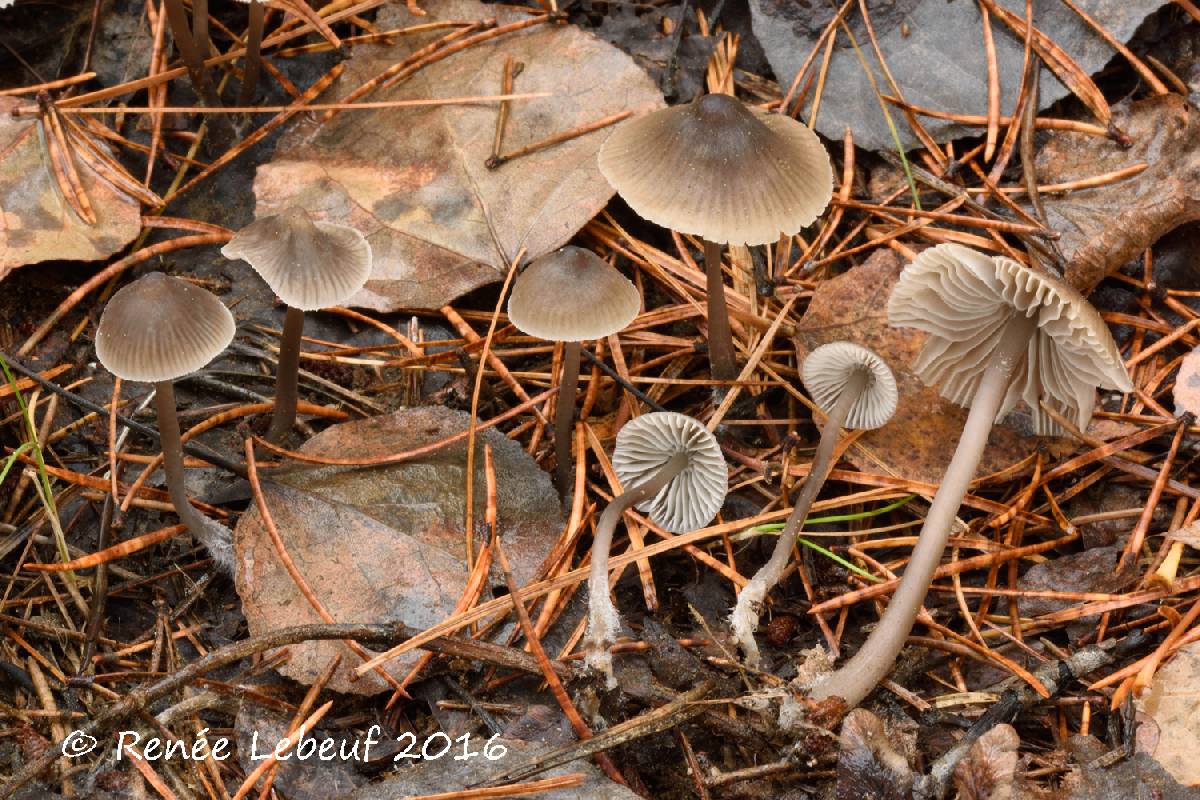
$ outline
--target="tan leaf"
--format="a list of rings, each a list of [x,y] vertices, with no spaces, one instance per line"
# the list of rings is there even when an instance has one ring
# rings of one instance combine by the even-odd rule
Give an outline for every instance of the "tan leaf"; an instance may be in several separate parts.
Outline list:
[[[1137,701],[1139,709],[1153,717],[1159,728],[1158,743],[1151,755],[1169,771],[1179,783],[1194,786],[1200,784],[1200,713],[1200,643],[1193,643],[1181,648],[1165,665],[1158,669],[1148,691]]]
[[[343,622],[400,622],[423,629],[450,616],[466,585],[465,538],[465,441],[414,461],[378,468],[320,467],[283,471],[262,486],[266,502],[289,554],[315,594],[335,620]],[[478,433],[475,488],[477,554],[486,538],[482,522],[485,504],[482,445],[492,445],[498,484],[498,528],[517,583],[528,582],[562,531],[559,499],[547,476],[517,444],[492,428]],[[242,516],[234,535],[238,590],[252,636],[286,626],[321,622],[317,613],[302,596],[282,564],[255,508]],[[430,444],[466,429],[468,414],[433,405],[334,426],[309,440],[300,450],[314,455],[371,457],[400,452]],[[315,642],[290,647],[291,658],[280,670],[297,681],[312,682],[335,654],[343,654],[342,665],[328,687],[336,691],[372,695],[388,685],[373,672],[352,683],[351,678],[360,661],[342,642]],[[388,662],[387,671],[400,679],[420,656],[419,651]],[[495,574],[484,590],[486,600],[491,585],[504,585]]]
[[[1021,741],[1011,725],[1001,724],[988,731],[971,746],[965,759],[957,765],[954,771],[954,783],[960,800],[1014,800],[1022,796],[1017,784],[1018,749]]]
[[[78,175],[97,218],[96,225],[88,225],[66,201],[54,175],[38,120],[32,117],[13,118],[10,111],[27,102],[18,98],[0,97],[0,280],[16,267],[48,260],[94,261],[106,258],[132,241],[141,229],[139,204],[94,173],[87,159],[81,158],[77,164]]]
[[[596,168],[596,153],[610,129],[598,130],[488,170],[485,163],[492,151],[498,105],[480,105],[346,111],[325,123],[302,121],[282,138],[273,161],[259,169],[255,183],[258,215],[275,213],[289,203],[302,206],[319,218],[356,227],[368,236],[374,252],[374,276],[352,303],[385,311],[403,307],[439,308],[467,291],[500,279],[523,246],[529,259],[563,244],[607,203],[613,192]],[[552,96],[513,102],[501,150],[507,153],[623,111],[644,112],[663,105],[660,92],[626,54],[572,25],[540,25],[477,44],[427,67],[394,88],[373,92],[365,100],[498,95],[507,57],[524,65],[513,85],[515,93],[548,92]],[[439,30],[427,35],[397,37],[395,45],[357,47],[343,75],[323,102],[337,100],[446,31]],[[473,0],[450,0],[431,6],[421,23],[443,20],[479,20],[494,15],[500,24],[529,17],[499,5],[484,5]],[[404,8],[395,5],[382,9],[377,24],[382,30],[414,23]]]
[[[1176,416],[1188,413],[1200,416],[1200,347],[1194,349],[1183,358],[1173,388],[1173,396]]]

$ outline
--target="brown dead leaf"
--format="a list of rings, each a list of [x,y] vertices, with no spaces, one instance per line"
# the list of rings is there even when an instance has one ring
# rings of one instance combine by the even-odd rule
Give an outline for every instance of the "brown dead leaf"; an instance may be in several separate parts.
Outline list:
[[[1018,588],[1022,590],[1105,593],[1120,592],[1140,577],[1134,568],[1118,569],[1123,548],[1119,543],[1105,547],[1094,547],[1060,556],[1034,564],[1019,579]],[[1017,600],[1021,616],[1035,617],[1056,612],[1075,605],[1075,601],[1041,597],[1022,597]]]
[[[1173,394],[1176,416],[1186,413],[1200,416],[1200,346],[1185,356],[1180,365],[1178,374],[1174,383]]]
[[[415,461],[379,468],[326,467],[282,472],[263,484],[265,500],[291,558],[335,620],[346,622],[400,622],[423,629],[449,616],[464,589],[467,575],[464,550],[466,444],[462,442]],[[528,582],[559,536],[563,525],[558,497],[548,477],[518,445],[493,428],[478,433],[478,452],[487,443],[493,448],[498,485],[498,522],[516,581]],[[321,622],[315,610],[305,601],[282,564],[255,509],[242,516],[234,535],[238,590],[252,636],[286,626]],[[437,406],[411,409],[334,426],[309,440],[300,450],[309,454],[370,457],[399,452],[435,442],[466,429],[468,414]],[[291,657],[281,672],[301,682],[312,682],[334,655],[343,654],[342,666],[329,685],[334,691],[373,694],[388,687],[375,673],[351,682],[358,659],[340,642],[315,642],[291,647]],[[475,503],[480,518],[485,507],[483,457],[476,457]],[[413,653],[388,662],[388,671],[400,678],[421,654]],[[476,537],[481,544],[487,539],[481,524]],[[503,578],[494,575],[490,585],[503,586]]]
[[[799,326],[795,342],[801,362],[814,348],[833,341],[849,341],[871,349],[884,359],[896,376],[900,400],[894,417],[885,427],[863,434],[845,456],[860,469],[931,483],[939,482],[952,456],[967,415],[966,410],[941,398],[936,388],[927,386],[909,368],[923,346],[925,334],[910,328],[892,328],[887,321],[887,299],[904,265],[900,258],[889,250],[878,250],[863,264],[819,285]],[[1026,457],[1037,441],[1010,426],[1024,420],[1028,428],[1028,417],[1017,412],[993,428],[978,474],[987,474],[1004,468]]]
[[[840,749],[837,766],[836,800],[900,800],[911,796],[914,777],[906,759],[894,749],[891,737],[884,724],[878,717],[865,709],[857,708],[849,712],[843,723],[839,739]]]
[[[497,104],[345,111],[326,124],[304,120],[284,136],[271,163],[259,168],[255,184],[259,216],[298,204],[318,218],[355,227],[368,236],[374,252],[374,276],[351,303],[383,311],[404,307],[438,308],[473,289],[500,279],[523,246],[531,259],[562,245],[606,204],[614,192],[597,170],[596,154],[609,129],[593,132],[489,170],[484,165],[491,153],[498,110]],[[510,57],[524,65],[513,86],[517,93],[549,92],[551,97],[513,102],[502,149],[505,154],[624,110],[641,113],[662,106],[662,96],[643,71],[619,50],[572,25],[542,25],[480,43],[426,68],[393,89],[372,93],[366,100],[499,95],[505,60]],[[446,31],[428,34],[397,37],[395,45],[358,47],[345,72],[323,102],[335,101]],[[473,0],[448,0],[430,7],[420,21],[477,20],[495,15],[500,24],[529,17],[499,5],[484,5]],[[414,23],[403,8],[394,5],[381,9],[377,24],[382,30]]]
[[[1001,724],[986,732],[971,747],[966,757],[954,770],[954,784],[960,800],[1018,800],[1025,795],[1020,789],[1017,771],[1020,740],[1014,728],[1006,724]]]
[[[1200,785],[1200,722],[1200,643],[1194,643],[1181,648],[1155,675],[1148,692],[1138,700],[1138,707],[1153,718],[1159,729],[1158,742],[1151,755],[1165,767],[1179,783],[1186,785]]]
[[[33,117],[12,118],[11,111],[26,101],[10,97],[0,97],[0,280],[16,267],[49,260],[93,261],[106,258],[132,241],[141,229],[140,210],[138,203],[103,180],[81,158],[76,164],[83,188],[97,217],[96,225],[89,225],[74,212],[64,198],[51,168],[39,122]]]
[[[1062,234],[1059,245],[1067,259],[1066,278],[1086,295],[1106,276],[1136,257],[1171,229],[1200,218],[1200,113],[1178,94],[1156,96],[1114,108],[1113,123],[1131,137],[1134,145],[1128,150],[1109,140],[1075,133],[1057,132],[1049,135],[1036,160],[1040,184],[1064,183],[1116,171],[1143,163],[1149,166],[1137,175],[1101,187],[1077,190],[1067,194],[1046,194],[1043,199],[1050,227]]]

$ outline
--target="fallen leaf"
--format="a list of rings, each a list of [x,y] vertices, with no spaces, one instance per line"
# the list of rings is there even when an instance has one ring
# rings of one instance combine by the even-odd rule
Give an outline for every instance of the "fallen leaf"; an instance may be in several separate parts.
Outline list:
[[[1156,800],[1200,800],[1200,788],[1190,788],[1179,783],[1161,764],[1148,754],[1136,751],[1129,757],[1111,759],[1112,753],[1106,746],[1092,736],[1074,735],[1068,742],[1068,749],[1079,765],[1065,777],[1059,795],[1068,800],[1138,800],[1145,798]]]
[[[914,776],[905,758],[893,748],[891,737],[884,724],[878,717],[865,709],[857,708],[849,712],[843,723],[839,739],[840,750],[837,765],[836,800],[900,800],[911,796]]]
[[[1131,567],[1119,572],[1118,567],[1123,550],[1121,544],[1105,547],[1094,547],[1060,556],[1033,565],[1019,578],[1018,589],[1025,590],[1104,593],[1119,592],[1137,579],[1138,575]],[[1021,616],[1035,617],[1056,612],[1076,605],[1077,601],[1038,597],[1022,597],[1017,600]]]
[[[1017,771],[1020,740],[1012,725],[1001,724],[987,731],[971,746],[965,759],[956,766],[953,777],[959,800],[1016,800],[1024,796]]]
[[[900,398],[894,418],[882,428],[864,433],[845,457],[863,471],[875,471],[929,483],[939,482],[952,456],[968,411],[939,397],[936,387],[928,387],[909,369],[924,343],[926,335],[912,328],[892,328],[887,321],[887,299],[904,265],[900,258],[889,250],[878,250],[861,265],[819,285],[798,327],[795,342],[800,362],[814,349],[829,342],[850,341],[873,350],[886,362],[896,376]],[[1018,410],[993,428],[978,473],[987,474],[1008,467],[1027,456],[1035,440],[1017,428],[1031,429],[1029,418]]]
[[[988,74],[979,3],[938,0],[902,0],[892,4],[870,4],[871,23],[887,65],[908,102],[934,110],[960,114],[987,115]],[[824,96],[815,128],[827,137],[839,141],[848,127],[853,131],[856,145],[873,150],[895,150],[895,144],[872,86],[847,35],[840,29],[825,79]],[[788,86],[841,3],[800,3],[793,0],[751,0],[754,31],[783,87]],[[1111,47],[1063,3],[1040,3],[1035,8],[1034,25],[1067,53],[1086,74],[1098,71],[1115,56]],[[1001,92],[1001,114],[1010,115],[1015,105],[1024,61],[1024,40],[993,16],[991,20]],[[1160,0],[1078,0],[1077,4],[1120,41],[1127,41],[1146,17],[1163,4]],[[856,5],[846,19],[882,93],[892,94]],[[938,142],[967,135],[981,135],[983,128],[923,117],[921,123]],[[1039,102],[1044,109],[1067,95],[1067,90],[1052,73],[1042,69]],[[919,145],[899,109],[891,106],[890,112],[905,150]],[[1024,20],[1024,3],[1019,0],[1001,0],[998,4]],[[821,65],[820,53],[810,73]]]
[[[1077,133],[1055,132],[1047,137],[1037,157],[1037,171],[1040,184],[1054,184],[1092,177],[1143,164],[1149,166],[1136,175],[1099,187],[1043,196],[1049,226],[1062,234],[1058,244],[1067,260],[1066,278],[1086,295],[1106,276],[1140,255],[1163,235],[1183,224],[1200,218],[1200,113],[1182,96],[1171,94],[1114,106],[1114,123],[1130,136],[1134,145],[1127,150],[1110,141]]]
[[[1176,416],[1182,416],[1185,412],[1200,416],[1200,346],[1185,355],[1180,365],[1179,370],[1173,386],[1173,395]]]
[[[1181,647],[1164,666],[1157,670],[1148,690],[1137,702],[1138,708],[1152,717],[1159,729],[1159,740],[1151,755],[1182,784],[1195,786],[1200,784],[1200,713],[1200,642]]]
[[[254,183],[259,217],[296,204],[322,220],[354,226],[367,235],[374,253],[373,276],[351,304],[387,311],[399,308],[439,308],[472,289],[500,280],[523,247],[528,260],[561,246],[606,204],[614,192],[598,171],[595,157],[608,129],[592,132],[489,170],[484,164],[492,152],[498,104],[344,111],[330,121],[301,120],[283,136],[272,161],[259,169]],[[425,68],[395,88],[368,95],[368,101],[499,94],[505,59],[511,57],[523,66],[513,85],[517,93],[549,92],[549,97],[513,102],[501,150],[506,153],[623,111],[644,112],[662,106],[661,93],[628,55],[573,25],[540,25],[478,44]],[[342,77],[320,102],[333,102],[446,31],[397,38],[395,44],[358,46]],[[430,7],[428,15],[415,20],[398,4],[382,9],[376,23],[382,30],[441,20],[479,20],[494,15],[501,24],[529,16],[500,5],[484,5],[473,0],[449,0]]]
[[[363,763],[363,737],[352,731],[333,731],[320,727],[306,731],[290,758],[278,762],[273,787],[290,800],[324,800],[345,795],[366,782],[366,777],[354,769]],[[239,708],[235,723],[238,762],[247,775],[261,764],[262,757],[274,751],[276,744],[286,737],[293,715],[245,701]],[[334,759],[323,759],[307,751],[314,745],[307,743],[316,739],[317,748],[326,738],[335,741]]]
[[[79,175],[97,218],[96,225],[86,224],[67,204],[55,179],[36,117],[11,117],[11,110],[28,102],[12,97],[0,97],[0,280],[16,267],[51,260],[95,261],[106,258],[124,247],[136,237],[141,229],[140,208],[137,202],[102,179],[81,159],[75,160]]]
[[[264,474],[263,494],[290,557],[335,620],[346,622],[384,622],[394,620],[422,629],[449,617],[465,586],[465,441],[413,461],[377,468],[318,467]],[[492,428],[478,433],[475,482],[476,554],[487,539],[482,521],[486,503],[482,445],[492,445],[495,462],[499,530],[517,583],[528,582],[562,531],[561,505],[548,477],[517,444]],[[243,515],[235,532],[236,583],[251,636],[286,626],[321,622],[282,564],[255,508]],[[466,429],[469,417],[465,413],[438,406],[404,409],[394,413],[333,426],[309,440],[300,450],[317,455],[369,457],[395,453],[430,444]],[[335,691],[372,695],[388,687],[374,672],[352,682],[353,670],[361,661],[340,642],[312,642],[290,647],[291,658],[280,671],[305,684],[315,679],[333,656],[342,653],[343,663],[328,686]],[[401,678],[420,655],[419,651],[390,661],[386,669]],[[503,579],[493,575],[490,585],[503,586]]]

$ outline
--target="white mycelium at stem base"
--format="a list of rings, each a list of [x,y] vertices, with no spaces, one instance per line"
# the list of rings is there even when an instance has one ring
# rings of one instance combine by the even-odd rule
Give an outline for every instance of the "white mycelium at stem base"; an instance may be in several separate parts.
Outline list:
[[[812,689],[813,699],[841,697],[852,707],[861,702],[890,670],[908,636],[949,537],[951,525],[981,459],[992,425],[1021,399],[1030,407],[1038,433],[1055,433],[1054,421],[1040,409],[1039,401],[1053,406],[1084,429],[1093,412],[1095,388],[1102,385],[1129,392],[1133,387],[1119,353],[1101,316],[1078,292],[1060,280],[1003,257],[990,257],[958,245],[942,245],[923,252],[902,274],[889,301],[890,324],[920,328],[930,335],[915,366],[924,381],[941,384],[943,396],[971,408],[953,457],[931,505],[909,564],[882,618],[866,642],[850,661]]]

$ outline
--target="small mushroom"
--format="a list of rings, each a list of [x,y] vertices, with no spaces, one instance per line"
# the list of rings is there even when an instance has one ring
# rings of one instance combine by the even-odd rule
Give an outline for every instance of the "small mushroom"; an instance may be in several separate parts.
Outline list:
[[[95,341],[96,355],[104,367],[123,380],[154,383],[155,401],[167,487],[176,512],[189,531],[204,545],[217,564],[228,572],[234,571],[230,531],[197,511],[188,501],[184,477],[181,438],[172,381],[203,368],[229,345],[236,330],[231,312],[211,293],[185,281],[153,271],[116,292],[101,313]]]
[[[992,425],[1023,399],[1030,408],[1037,434],[1048,435],[1059,431],[1052,418],[1041,410],[1042,401],[1085,429],[1093,413],[1097,385],[1128,392],[1134,387],[1102,316],[1074,288],[1059,279],[1005,257],[990,257],[957,244],[945,244],[923,251],[902,273],[889,299],[889,320],[892,325],[918,328],[929,335],[914,367],[926,384],[941,383],[941,395],[961,405],[969,405],[969,413],[957,447],[932,502],[907,568],[878,625],[851,660],[812,689],[814,698],[842,697],[850,707],[857,705],[890,670],[911,629],[947,543],[953,521],[982,456]]]
[[[785,115],[752,110],[730,95],[709,93],[686,105],[669,107],[627,121],[616,128],[599,150],[599,170],[636,213],[657,225],[701,237],[704,242],[711,373],[715,380],[730,381],[737,377],[734,348],[728,320],[721,269],[721,245],[728,244],[761,245],[795,233],[812,223],[824,211],[832,196],[832,169],[828,155],[816,135],[805,125]]]
[[[354,228],[327,222],[313,222],[305,211],[292,207],[277,215],[263,217],[242,228],[221,250],[225,258],[246,260],[288,307],[281,339],[274,414],[266,439],[277,444],[295,423],[298,396],[298,377],[300,344],[304,322],[304,312],[335,306],[347,300],[364,286],[371,272],[372,252],[366,238]]]
[[[869,349],[847,342],[836,342],[817,347],[803,364],[803,382],[827,417],[809,473],[769,560],[742,590],[731,618],[731,625],[735,638],[742,648],[748,664],[758,666],[759,652],[754,637],[761,608],[767,594],[779,580],[787,564],[800,529],[833,465],[833,452],[844,428],[871,430],[881,427],[894,415],[898,399],[898,390],[892,371],[880,357]]]
[[[555,418],[556,477],[560,491],[565,497],[570,491],[572,471],[571,433],[575,416],[575,401],[579,375],[581,341],[603,338],[621,331],[635,318],[640,308],[641,298],[635,286],[617,270],[588,250],[568,246],[534,260],[515,281],[508,304],[509,319],[523,333],[543,339],[565,343]]]
[[[653,522],[669,532],[685,533],[708,524],[721,508],[727,491],[728,469],[716,439],[703,425],[688,416],[672,412],[660,412],[643,415],[629,422],[619,431],[612,459],[613,468],[625,491],[612,499],[599,519],[592,545],[589,581],[589,624],[585,647],[587,663],[607,676],[610,687],[615,684],[609,648],[615,641],[620,625],[619,616],[610,598],[608,579],[609,554],[614,530],[626,510],[634,506],[647,513]]]

